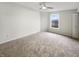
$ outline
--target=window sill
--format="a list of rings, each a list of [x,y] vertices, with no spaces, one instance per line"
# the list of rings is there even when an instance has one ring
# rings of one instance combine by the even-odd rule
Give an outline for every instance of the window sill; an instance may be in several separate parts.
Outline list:
[[[57,28],[51,27],[50,28],[55,29],[59,29],[61,28]]]

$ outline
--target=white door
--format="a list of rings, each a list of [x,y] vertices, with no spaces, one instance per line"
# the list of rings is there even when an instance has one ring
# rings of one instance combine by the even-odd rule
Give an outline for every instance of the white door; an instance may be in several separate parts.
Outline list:
[[[73,18],[72,29],[72,36],[75,38],[79,38],[79,14],[73,14]]]

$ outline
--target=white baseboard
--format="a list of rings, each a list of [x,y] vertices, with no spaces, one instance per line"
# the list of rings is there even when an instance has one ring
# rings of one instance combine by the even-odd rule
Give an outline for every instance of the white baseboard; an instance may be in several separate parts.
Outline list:
[[[37,33],[38,32],[34,32],[30,34],[27,34],[20,36],[7,40],[0,42],[0,44],[1,44],[14,40],[27,36]]]

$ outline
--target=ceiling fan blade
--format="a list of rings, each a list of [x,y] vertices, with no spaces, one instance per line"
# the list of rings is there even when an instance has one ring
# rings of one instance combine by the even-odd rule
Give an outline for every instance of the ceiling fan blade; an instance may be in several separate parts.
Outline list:
[[[49,9],[53,9],[53,7],[46,7]]]
[[[50,7],[46,6],[46,2],[41,2],[40,5],[40,9],[53,9],[53,7]]]

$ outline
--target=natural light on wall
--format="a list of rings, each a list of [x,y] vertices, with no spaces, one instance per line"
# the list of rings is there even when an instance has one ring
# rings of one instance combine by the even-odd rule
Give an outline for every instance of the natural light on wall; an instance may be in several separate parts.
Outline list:
[[[51,14],[50,17],[50,27],[55,28],[59,28],[59,14]]]

